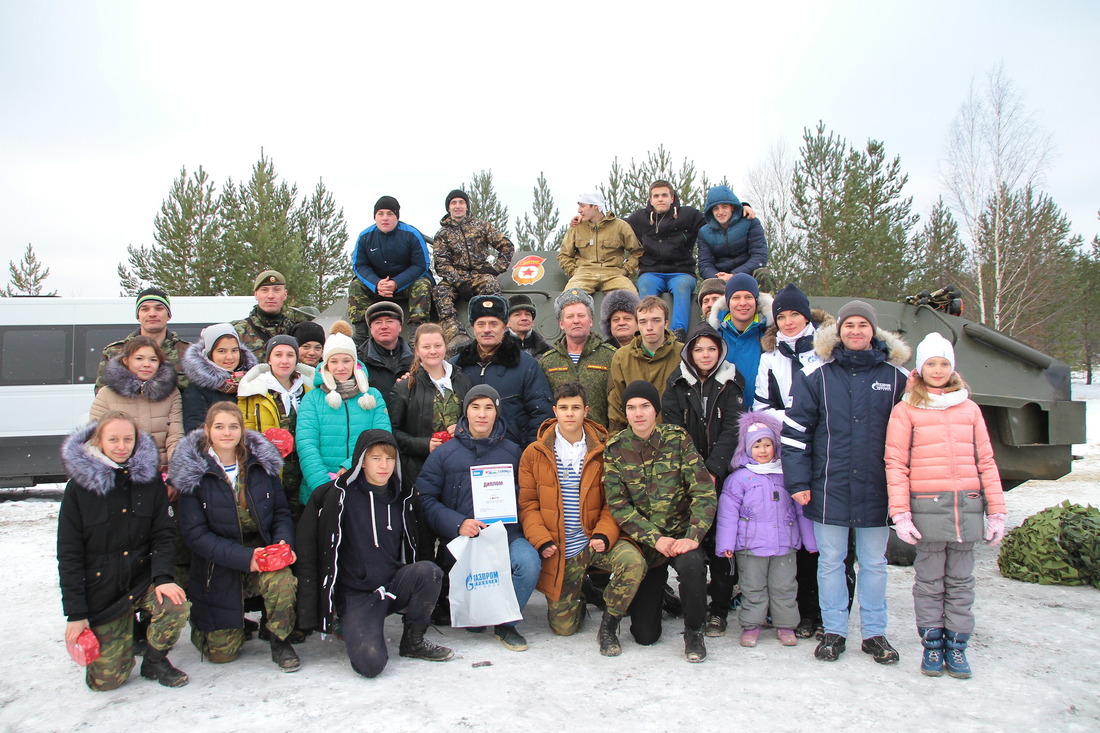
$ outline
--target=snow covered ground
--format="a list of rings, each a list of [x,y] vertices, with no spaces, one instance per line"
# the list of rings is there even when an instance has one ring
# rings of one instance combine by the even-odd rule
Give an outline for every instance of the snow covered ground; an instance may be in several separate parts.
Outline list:
[[[202,662],[185,637],[170,658],[192,678],[188,687],[172,691],[134,675],[119,691],[91,693],[65,651],[54,551],[57,502],[30,500],[0,503],[0,556],[7,571],[0,574],[0,731],[138,730],[173,731],[453,730],[621,730],[728,729],[786,731],[843,729],[998,731],[1010,728],[1079,731],[1100,730],[1100,633],[1100,593],[1090,587],[1041,586],[1009,580],[998,574],[995,548],[978,547],[978,626],[969,654],[976,676],[968,681],[921,676],[911,600],[912,568],[889,568],[890,637],[902,655],[901,664],[882,668],[858,650],[858,621],[853,618],[852,643],[839,662],[827,665],[812,658],[812,642],[784,649],[769,631],[755,650],[738,647],[736,628],[723,638],[707,640],[709,660],[696,666],[683,662],[678,620],[666,621],[664,639],[650,648],[636,646],[623,628],[624,655],[609,660],[598,655],[592,618],[577,637],[553,637],[545,623],[545,601],[536,592],[521,628],[532,646],[526,653],[509,652],[489,635],[449,629],[428,632],[431,639],[454,647],[456,659],[442,664],[396,658],[400,621],[392,616],[386,628],[394,657],[381,677],[369,681],[350,671],[341,642],[313,636],[298,648],[304,666],[298,674],[280,674],[271,662],[266,642],[247,642],[241,660],[225,667]],[[1017,526],[1027,515],[1065,500],[1096,504],[1100,497],[1100,386],[1080,387],[1074,396],[1088,400],[1089,443],[1074,450],[1084,457],[1062,481],[1027,483],[1008,494],[1008,527]]]

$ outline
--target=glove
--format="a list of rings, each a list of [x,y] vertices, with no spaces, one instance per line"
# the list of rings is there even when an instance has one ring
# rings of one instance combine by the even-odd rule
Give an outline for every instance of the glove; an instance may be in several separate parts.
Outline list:
[[[907,544],[916,545],[921,536],[912,521],[912,516],[911,512],[905,512],[894,515],[891,519],[894,523],[898,538]]]
[[[991,514],[986,516],[986,530],[984,538],[988,545],[997,546],[1002,540],[1004,536],[1004,527],[1006,514]]]

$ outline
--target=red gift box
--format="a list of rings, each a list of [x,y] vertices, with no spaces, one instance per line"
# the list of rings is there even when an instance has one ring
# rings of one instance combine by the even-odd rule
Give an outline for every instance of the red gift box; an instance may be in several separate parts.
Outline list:
[[[80,666],[86,666],[100,657],[100,646],[97,638],[90,628],[85,628],[78,637],[75,643],[67,645],[67,648],[74,661]]]
[[[443,443],[447,442],[449,440],[453,437],[448,430],[443,430],[433,434],[431,438],[439,440]]]
[[[264,437],[272,443],[278,450],[281,456],[285,459],[294,449],[294,437],[288,430],[281,428],[269,428],[263,432]]]
[[[279,570],[288,566],[293,562],[291,545],[281,543],[265,546],[257,557],[257,566],[261,572],[269,572]]]

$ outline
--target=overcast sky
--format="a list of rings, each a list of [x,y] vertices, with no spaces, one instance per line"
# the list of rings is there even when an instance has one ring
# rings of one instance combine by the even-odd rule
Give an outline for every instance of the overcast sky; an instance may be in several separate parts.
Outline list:
[[[387,193],[401,200],[403,220],[434,234],[446,193],[477,170],[492,169],[499,194],[514,218],[529,210],[535,178],[544,170],[564,217],[575,209],[576,194],[604,181],[612,159],[642,158],[663,143],[678,160],[689,157],[714,180],[726,176],[742,192],[748,171],[781,139],[796,153],[803,129],[820,121],[856,145],[878,138],[911,176],[907,190],[922,218],[943,189],[938,172],[950,126],[971,85],[1000,63],[1057,147],[1044,187],[1087,239],[1100,232],[1097,140],[1100,3],[1094,2],[663,2],[419,3],[67,2],[1,0],[0,5],[0,265],[19,257],[29,241],[53,272],[46,285],[65,295],[117,295],[116,268],[128,244],[151,244],[154,218],[180,168],[204,167],[219,186],[228,178],[246,180],[263,147],[281,176],[308,192],[321,177],[345,212],[350,237],[372,222],[373,201]]]

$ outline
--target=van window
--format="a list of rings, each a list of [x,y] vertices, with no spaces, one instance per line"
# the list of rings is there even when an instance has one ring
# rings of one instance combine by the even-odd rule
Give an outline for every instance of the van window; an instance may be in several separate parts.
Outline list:
[[[0,384],[10,386],[21,385],[71,384],[70,368],[71,362],[71,327],[30,326],[26,327],[11,327],[0,329]]]
[[[123,339],[135,330],[132,325],[97,326],[77,326],[74,341],[78,352],[75,360],[73,382],[77,384],[91,384],[95,382],[103,350],[108,344]]]

